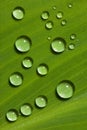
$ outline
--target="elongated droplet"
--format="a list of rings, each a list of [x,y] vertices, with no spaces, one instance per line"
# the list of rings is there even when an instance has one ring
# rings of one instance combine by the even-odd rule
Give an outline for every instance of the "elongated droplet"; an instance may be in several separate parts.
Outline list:
[[[59,20],[60,19],[63,17],[63,12],[61,11],[59,11],[56,16]]]
[[[52,42],[51,45],[51,49],[56,53],[60,53],[64,51],[66,46],[66,42],[63,38],[57,37],[59,38],[55,38]]]
[[[22,74],[18,72],[13,72],[15,73],[11,74],[9,80],[11,85],[16,86],[20,86],[23,82],[23,78]]]
[[[71,40],[75,40],[76,38],[76,34],[71,34],[70,37]]]
[[[55,10],[58,8],[55,6],[52,7],[54,11]]]
[[[49,30],[53,28],[53,22],[52,21],[48,21],[45,26],[47,30],[48,29]]]
[[[40,64],[37,68],[37,72],[40,76],[44,76],[47,75],[48,71],[48,66],[45,64]]]
[[[23,104],[20,109],[21,114],[24,116],[30,116],[32,114],[32,110],[33,110],[31,105],[27,103],[25,104]]]
[[[6,114],[6,117],[8,121],[13,122],[17,120],[18,118],[18,114],[17,110],[13,109],[9,110]]]
[[[47,20],[49,17],[49,12],[47,11],[43,11],[41,15],[41,17],[43,20]]]
[[[21,7],[17,7],[13,10],[12,14],[13,18],[17,20],[20,20],[24,18],[24,9]]]
[[[57,93],[60,98],[67,99],[72,97],[74,93],[74,86],[72,82],[70,81],[64,81],[60,82],[57,86],[57,90],[56,88]]]
[[[68,23],[67,22],[66,20],[62,20],[61,23],[62,26],[64,26]]]
[[[23,67],[29,69],[27,68],[31,68],[33,64],[33,62],[32,58],[28,57],[25,57],[22,62]]]
[[[47,103],[47,98],[44,96],[40,96],[35,99],[35,103],[38,108],[42,108],[46,107]]]
[[[73,43],[69,44],[69,48],[68,46],[69,50],[74,50],[75,49],[75,45]]]
[[[31,46],[31,41],[29,37],[25,36],[21,36],[18,38],[17,39],[15,42],[15,46],[18,52],[25,53],[23,52],[28,52],[30,50]]]

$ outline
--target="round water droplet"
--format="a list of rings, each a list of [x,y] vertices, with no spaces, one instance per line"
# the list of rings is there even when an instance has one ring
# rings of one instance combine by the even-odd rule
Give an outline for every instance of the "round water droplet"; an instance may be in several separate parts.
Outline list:
[[[75,45],[73,43],[69,44],[69,48],[68,46],[69,50],[74,50],[75,49]]]
[[[71,34],[70,38],[71,40],[75,40],[76,38],[76,34]]]
[[[68,6],[70,8],[72,8],[73,4],[72,6],[72,3],[69,3]]]
[[[18,72],[13,72],[15,73],[11,74],[9,80],[11,85],[16,86],[20,86],[23,82],[23,78],[22,74]]]
[[[28,57],[25,57],[22,62],[23,67],[26,68],[31,68],[33,64],[33,62],[32,58]]]
[[[57,9],[56,6],[51,7],[54,9],[52,10],[56,10]]]
[[[64,26],[68,23],[67,22],[66,20],[62,20],[61,23],[62,26]]]
[[[55,38],[52,42],[51,45],[51,49],[56,53],[60,53],[64,51],[66,46],[66,42],[63,38],[57,37],[59,38]]]
[[[49,35],[47,39],[50,40],[51,40],[51,37]]]
[[[49,30],[53,28],[53,22],[52,21],[48,21],[45,26],[47,30],[48,29]]]
[[[43,76],[47,75],[48,71],[48,66],[45,64],[40,64],[37,68],[37,73],[42,76]]]
[[[30,38],[29,38],[26,36],[22,36],[18,38],[15,42],[15,46],[18,51],[24,53],[24,52],[28,52],[30,50],[31,46],[31,42]]]
[[[30,104],[26,103],[27,104],[23,104],[20,109],[21,114],[24,116],[28,116],[32,114],[32,110],[33,110],[32,106]]]
[[[72,97],[74,92],[74,86],[72,82],[70,81],[63,81],[59,83],[56,90],[57,90],[57,93],[60,98],[67,99]]]
[[[44,20],[47,20],[49,17],[49,12],[47,11],[43,11],[45,12],[42,12],[41,18]]]
[[[35,99],[35,103],[37,107],[42,108],[46,107],[47,103],[47,98],[44,96],[40,96]]]
[[[13,10],[12,14],[13,18],[17,20],[20,20],[24,18],[24,9],[21,7],[17,7]]]
[[[17,110],[13,109],[9,110],[6,114],[6,117],[8,121],[13,122],[17,120],[18,118],[18,114]]]
[[[60,19],[63,17],[63,12],[59,11],[56,16],[59,20]]]

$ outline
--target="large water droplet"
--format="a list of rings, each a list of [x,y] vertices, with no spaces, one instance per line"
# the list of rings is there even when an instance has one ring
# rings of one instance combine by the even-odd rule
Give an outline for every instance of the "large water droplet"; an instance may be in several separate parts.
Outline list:
[[[28,57],[25,57],[22,62],[23,67],[26,68],[31,68],[33,64],[33,62],[32,58]]]
[[[57,90],[57,93],[60,98],[67,99],[72,97],[74,92],[74,86],[72,82],[70,81],[63,81],[59,83],[56,90]]]
[[[28,116],[32,114],[32,110],[33,110],[32,106],[30,104],[26,103],[27,104],[23,104],[20,109],[21,114],[24,116]]]
[[[56,16],[59,20],[60,19],[63,17],[63,12],[61,11],[59,11]]]
[[[24,18],[24,9],[20,7],[16,7],[13,11],[12,14],[13,18],[17,20],[20,20]]]
[[[53,28],[53,22],[52,21],[48,21],[45,26],[47,30],[48,29],[49,30]]]
[[[59,38],[55,38],[52,42],[51,45],[51,49],[56,53],[60,53],[64,51],[66,46],[66,42],[63,38],[57,37]]]
[[[69,50],[74,50],[75,48],[75,44],[74,45],[73,43],[69,44],[69,48],[68,46]]]
[[[31,41],[29,37],[25,36],[22,36],[18,38],[15,42],[15,46],[18,51],[24,53],[22,52],[26,52],[30,50],[31,45]]]
[[[45,64],[40,64],[37,68],[37,73],[42,76],[43,76],[47,75],[48,71],[48,66]]]
[[[23,78],[22,74],[18,72],[13,72],[15,73],[11,74],[9,80],[11,85],[16,86],[20,86],[23,82]]]
[[[43,11],[41,15],[41,17],[43,20],[47,20],[49,17],[49,12],[47,11]]]
[[[64,26],[68,23],[67,22],[66,20],[62,20],[61,23],[62,26]]]
[[[13,122],[17,120],[18,118],[18,114],[17,110],[13,109],[9,110],[6,114],[6,117],[8,121]]]
[[[42,108],[46,107],[47,103],[47,98],[44,96],[40,96],[35,99],[35,103],[37,107]]]
[[[76,34],[71,34],[70,37],[71,40],[75,40],[76,38]]]

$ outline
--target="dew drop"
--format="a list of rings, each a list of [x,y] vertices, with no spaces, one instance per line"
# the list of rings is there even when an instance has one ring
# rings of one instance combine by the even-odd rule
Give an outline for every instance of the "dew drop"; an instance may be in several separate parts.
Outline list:
[[[75,49],[75,45],[73,43],[69,44],[69,48],[68,46],[69,50],[74,50]]]
[[[56,10],[57,9],[56,6],[51,7],[54,9],[52,10]]]
[[[9,110],[6,114],[6,117],[8,121],[13,122],[17,120],[18,118],[18,114],[17,110],[13,109]]]
[[[31,68],[33,64],[33,62],[32,58],[28,57],[25,57],[22,62],[23,67],[29,69],[27,68]]]
[[[62,20],[61,23],[62,26],[64,26],[68,23],[67,22],[66,20]]]
[[[31,105],[27,103],[26,103],[22,105],[20,109],[21,114],[24,116],[28,116],[32,114],[32,111],[33,109]]]
[[[49,17],[49,12],[47,11],[43,11],[41,15],[41,17],[43,20],[47,20]]]
[[[20,20],[24,18],[24,9],[21,7],[17,7],[13,10],[12,14],[13,18],[17,20]]]
[[[60,19],[63,17],[63,12],[59,11],[56,16],[59,20]]]
[[[11,85],[16,86],[20,86],[23,82],[23,78],[22,74],[18,72],[13,72],[15,73],[11,74],[9,80]]]
[[[45,64],[40,64],[37,68],[37,72],[40,76],[44,76],[47,75],[48,71],[48,66]]]
[[[76,38],[76,34],[71,34],[70,37],[71,40],[75,40]]]
[[[44,96],[40,96],[35,99],[35,104],[38,108],[42,108],[46,107],[47,103],[47,98]]]
[[[47,39],[50,40],[51,40],[51,36],[48,36]]]
[[[68,8],[72,8],[73,4],[72,6],[72,3],[69,3],[68,6]]]
[[[48,21],[45,25],[46,29],[50,30],[51,29],[53,28],[53,22],[52,21]]]
[[[72,97],[74,92],[74,86],[72,82],[70,81],[66,81],[68,80],[60,82],[57,86],[57,90],[56,88],[57,93],[60,98],[67,99]]]
[[[18,51],[24,53],[24,52],[28,52],[30,50],[31,46],[31,41],[29,37],[25,36],[21,36],[18,38],[17,39],[15,42],[15,46]]]
[[[51,45],[51,49],[56,53],[60,53],[64,51],[65,51],[66,42],[63,38],[57,37],[59,38],[55,38],[52,42]]]

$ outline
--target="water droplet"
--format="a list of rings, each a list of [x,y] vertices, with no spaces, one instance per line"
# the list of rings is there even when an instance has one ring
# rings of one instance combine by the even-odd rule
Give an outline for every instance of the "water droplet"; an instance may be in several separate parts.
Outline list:
[[[72,82],[70,81],[66,81],[68,80],[64,81],[63,81],[59,83],[56,90],[57,90],[57,93],[60,98],[67,99],[72,97],[74,92],[74,86]]]
[[[13,10],[12,14],[13,18],[17,20],[20,20],[24,18],[24,9],[21,7],[17,7]]]
[[[47,75],[48,71],[48,66],[45,64],[40,64],[37,68],[37,73],[42,76],[43,76]]]
[[[59,20],[60,19],[63,17],[63,12],[59,11],[56,16]]]
[[[24,116],[28,116],[32,114],[32,110],[33,110],[32,106],[30,104],[26,103],[27,104],[23,104],[20,109],[21,114]]]
[[[54,9],[52,10],[56,10],[57,9],[56,6],[51,7]]]
[[[51,37],[49,35],[47,39],[50,40],[51,40]]]
[[[75,45],[73,43],[69,44],[69,48],[68,46],[69,50],[74,50],[75,49]]]
[[[52,21],[48,21],[45,26],[47,30],[48,29],[49,30],[53,28],[53,22]]]
[[[33,62],[32,58],[28,57],[25,57],[22,62],[23,67],[26,68],[31,68],[33,64]]]
[[[55,38],[52,42],[51,45],[51,49],[56,53],[60,53],[64,51],[65,50],[66,42],[63,38],[57,37],[59,38]]]
[[[40,96],[35,99],[35,103],[37,107],[42,108],[46,107],[47,103],[47,98],[44,96]]]
[[[72,6],[72,3],[69,3],[68,6],[70,8],[72,8],[73,4]]]
[[[13,122],[17,120],[18,118],[18,114],[17,110],[13,109],[9,110],[6,114],[6,117],[8,121]]]
[[[47,20],[49,17],[49,12],[47,11],[43,11],[41,15],[41,17],[43,20]]]
[[[22,52],[26,52],[30,50],[31,46],[31,42],[30,38],[29,38],[26,36],[22,36],[18,38],[17,39],[15,43],[15,46],[18,51],[24,53]]]
[[[64,26],[68,23],[67,22],[66,20],[62,20],[61,23],[62,26]]]
[[[71,40],[75,40],[76,38],[76,34],[71,34],[70,38]]]
[[[23,78],[22,74],[18,72],[13,72],[15,73],[11,74],[9,80],[11,85],[16,86],[20,86],[23,82]]]

